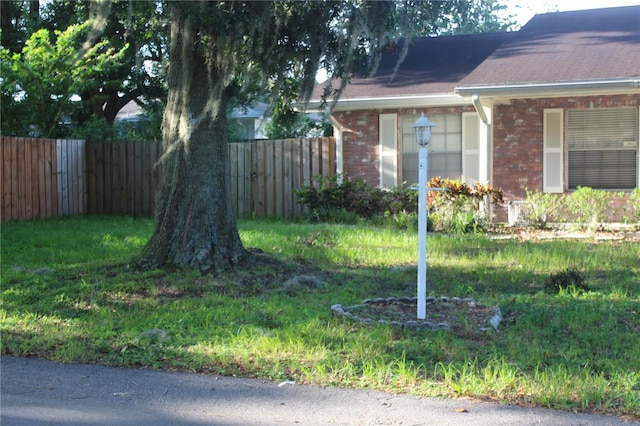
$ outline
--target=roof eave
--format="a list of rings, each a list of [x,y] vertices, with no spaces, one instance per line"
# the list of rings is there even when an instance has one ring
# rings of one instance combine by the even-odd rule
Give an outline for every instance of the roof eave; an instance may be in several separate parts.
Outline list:
[[[472,101],[455,94],[438,94],[436,95],[413,95],[386,97],[367,97],[348,99],[342,99],[338,100],[334,107],[333,111],[345,111],[398,108],[409,108],[443,106],[455,106],[472,105]],[[317,100],[312,100],[307,105],[306,111],[321,111],[321,101]]]
[[[478,95],[486,97],[513,97],[517,98],[528,97],[541,97],[573,95],[622,94],[629,93],[640,92],[640,76],[631,78],[602,80],[589,80],[553,83],[500,85],[470,86],[460,86],[455,89],[455,93],[463,97],[470,97],[474,95]]]

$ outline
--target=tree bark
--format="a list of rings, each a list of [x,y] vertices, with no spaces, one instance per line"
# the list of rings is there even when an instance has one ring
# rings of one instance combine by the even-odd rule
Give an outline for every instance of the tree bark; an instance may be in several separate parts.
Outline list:
[[[231,198],[226,130],[226,89],[225,77],[198,41],[199,30],[189,10],[176,3],[174,7],[171,33],[170,62],[167,79],[168,87],[168,100],[164,115],[162,171],[162,180],[156,208],[156,225],[154,233],[146,247],[143,262],[146,266],[159,267],[170,265],[219,272],[239,263],[247,254],[240,240],[232,207]]]

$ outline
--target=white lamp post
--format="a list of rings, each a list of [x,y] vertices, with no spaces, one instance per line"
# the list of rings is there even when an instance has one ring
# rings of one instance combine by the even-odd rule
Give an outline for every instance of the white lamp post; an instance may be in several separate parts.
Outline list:
[[[420,146],[419,155],[419,182],[418,235],[419,239],[418,262],[417,291],[417,319],[426,319],[426,295],[427,273],[427,219],[428,215],[427,208],[428,152],[427,147],[431,139],[431,128],[436,125],[426,118],[422,112],[421,116],[412,126],[415,132],[416,143]]]

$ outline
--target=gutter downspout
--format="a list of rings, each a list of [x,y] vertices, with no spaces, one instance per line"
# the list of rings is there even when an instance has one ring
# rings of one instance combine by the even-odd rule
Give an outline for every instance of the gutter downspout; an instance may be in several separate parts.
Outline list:
[[[489,124],[489,121],[483,106],[481,102],[480,97],[478,93],[474,93],[471,98],[474,108],[475,108],[478,115],[484,124],[487,125]]]

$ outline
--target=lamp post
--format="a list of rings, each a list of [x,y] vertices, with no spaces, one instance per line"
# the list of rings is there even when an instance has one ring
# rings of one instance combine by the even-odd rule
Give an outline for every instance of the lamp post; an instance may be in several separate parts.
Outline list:
[[[414,127],[416,143],[420,146],[419,155],[419,182],[418,235],[419,239],[418,262],[417,291],[417,319],[426,319],[426,295],[427,273],[427,218],[428,216],[427,207],[428,153],[427,146],[431,140],[431,128],[436,125],[426,118],[423,112],[420,117],[411,127]]]

